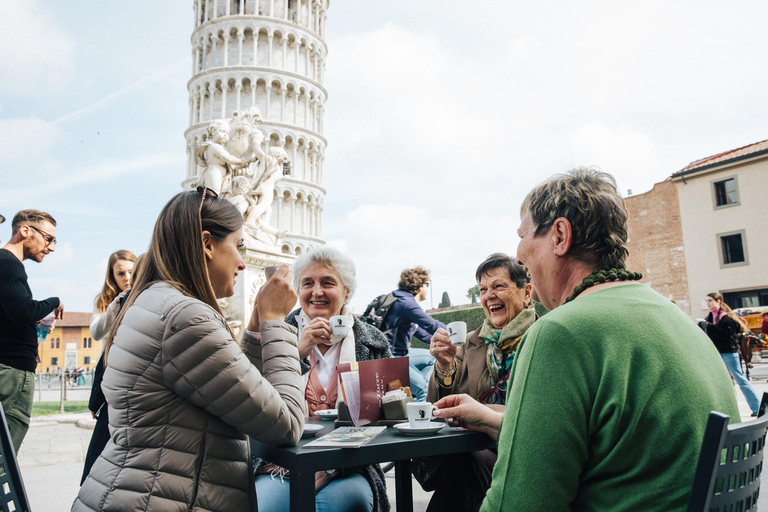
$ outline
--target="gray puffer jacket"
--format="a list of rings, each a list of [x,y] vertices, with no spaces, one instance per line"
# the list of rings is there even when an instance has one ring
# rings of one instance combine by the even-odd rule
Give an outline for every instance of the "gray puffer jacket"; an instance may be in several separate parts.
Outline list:
[[[282,322],[264,322],[261,327],[262,342],[244,335],[243,349],[231,337],[222,316],[201,301],[184,295],[165,282],[146,289],[126,312],[110,350],[102,387],[108,402],[111,438],[83,485],[73,506],[72,511],[104,510],[179,511],[254,511],[256,505],[247,434],[261,441],[278,445],[293,445],[300,438],[303,428],[303,388],[294,329]]]

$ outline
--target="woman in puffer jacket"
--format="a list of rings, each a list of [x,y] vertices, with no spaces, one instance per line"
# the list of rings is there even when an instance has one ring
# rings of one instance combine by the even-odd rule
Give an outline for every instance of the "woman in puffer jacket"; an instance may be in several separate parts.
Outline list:
[[[216,300],[234,295],[235,278],[245,266],[240,255],[243,219],[234,205],[203,190],[178,193],[164,208],[156,223],[145,265],[106,340],[106,369],[102,386],[109,405],[111,438],[81,488],[72,510],[217,511],[254,511],[256,504],[247,436],[278,445],[295,445],[303,430],[303,390],[295,330],[283,321],[297,301],[288,267],[282,266],[260,290],[241,347],[235,342]],[[260,331],[260,341],[248,331]]]

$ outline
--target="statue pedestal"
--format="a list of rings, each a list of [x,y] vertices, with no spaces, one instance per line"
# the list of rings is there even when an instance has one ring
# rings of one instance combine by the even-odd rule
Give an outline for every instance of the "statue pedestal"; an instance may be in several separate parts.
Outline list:
[[[296,256],[279,252],[278,248],[271,248],[265,247],[256,249],[246,247],[242,252],[243,259],[246,265],[246,269],[238,274],[235,290],[235,294],[229,298],[219,300],[219,304],[230,326],[233,330],[238,342],[244,329],[248,324],[252,312],[254,300],[259,289],[266,281],[264,270],[265,266],[284,265],[292,266]]]

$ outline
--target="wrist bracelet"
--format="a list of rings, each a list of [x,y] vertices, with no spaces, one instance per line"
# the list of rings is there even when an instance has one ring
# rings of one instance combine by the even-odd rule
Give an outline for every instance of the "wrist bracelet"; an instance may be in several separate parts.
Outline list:
[[[449,387],[452,384],[453,380],[452,376],[456,373],[457,368],[457,364],[455,358],[454,358],[450,369],[446,372],[440,369],[437,363],[435,363],[435,370],[438,375],[442,377],[442,383]],[[440,377],[436,380],[440,383]]]

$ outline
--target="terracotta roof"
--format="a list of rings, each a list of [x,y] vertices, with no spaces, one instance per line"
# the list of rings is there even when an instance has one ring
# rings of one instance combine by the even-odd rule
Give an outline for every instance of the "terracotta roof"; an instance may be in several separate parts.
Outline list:
[[[75,312],[67,312],[65,309],[64,318],[56,321],[55,327],[89,327],[92,313]]]
[[[673,174],[672,177],[678,176],[704,168],[726,163],[730,161],[739,160],[763,152],[768,152],[768,140],[759,142],[704,158],[693,162],[681,170]]]

